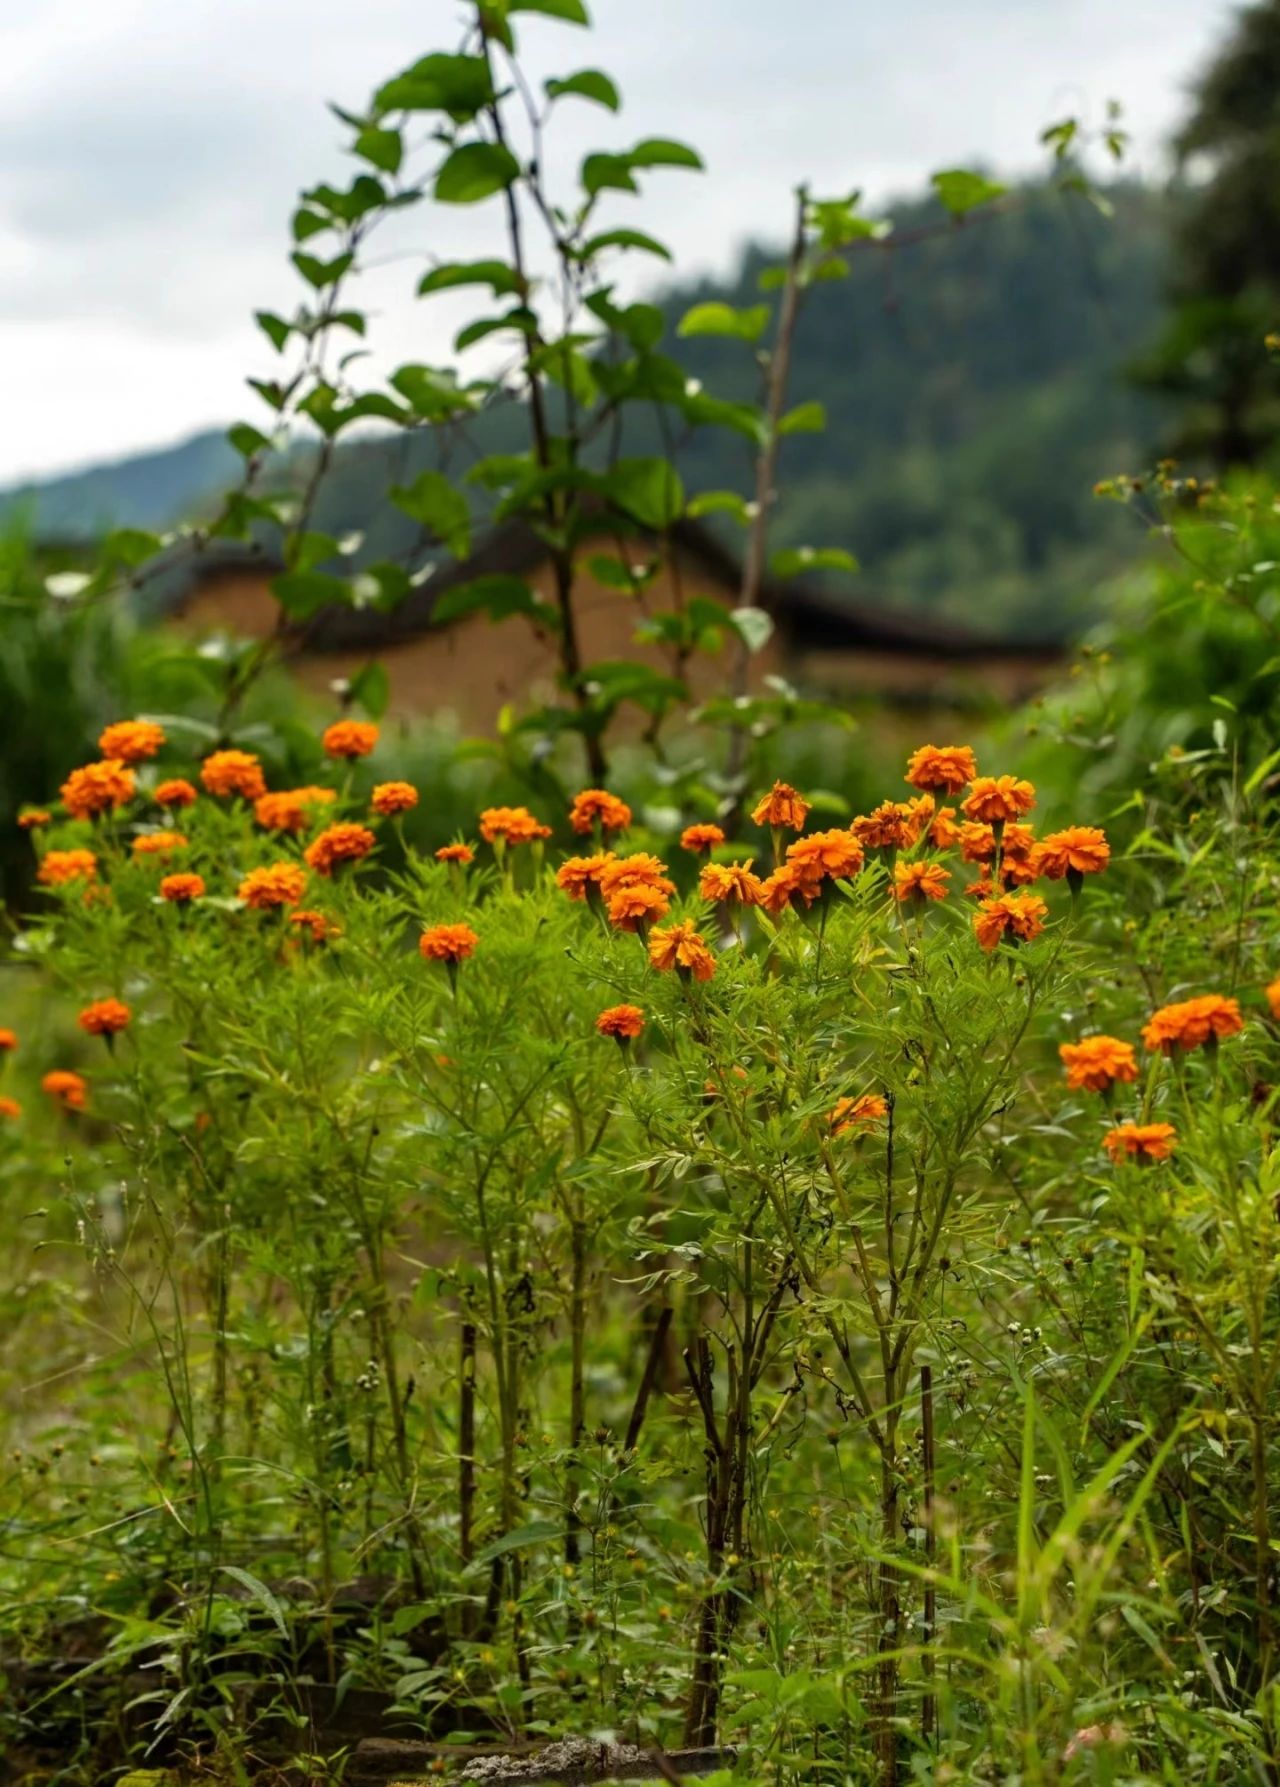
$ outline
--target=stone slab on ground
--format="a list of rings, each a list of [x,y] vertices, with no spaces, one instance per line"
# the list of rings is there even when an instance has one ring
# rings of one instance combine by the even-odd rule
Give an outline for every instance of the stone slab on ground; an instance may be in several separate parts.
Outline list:
[[[611,1782],[675,1782],[686,1776],[705,1775],[731,1763],[733,1755],[713,1748],[667,1752],[630,1745],[605,1745],[573,1737],[531,1752],[472,1756],[454,1778],[484,1787],[532,1787],[538,1783],[559,1783],[561,1787],[580,1787]],[[372,1787],[377,1783],[432,1783],[431,1766],[449,1752],[436,1744],[370,1737],[357,1745],[346,1777],[353,1787]]]

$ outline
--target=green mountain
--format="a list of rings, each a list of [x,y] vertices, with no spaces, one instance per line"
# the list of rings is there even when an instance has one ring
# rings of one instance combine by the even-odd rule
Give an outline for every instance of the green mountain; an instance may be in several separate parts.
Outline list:
[[[790,384],[790,402],[819,399],[828,411],[826,433],[789,435],[782,447],[778,543],[845,546],[859,556],[867,589],[891,602],[1042,636],[1060,635],[1093,613],[1098,582],[1143,543],[1130,518],[1091,495],[1098,478],[1149,460],[1161,419],[1153,402],[1130,387],[1124,372],[1157,328],[1165,263],[1165,206],[1153,193],[1131,187],[1112,191],[1110,219],[1077,195],[1028,188],[1013,209],[949,227],[930,204],[894,210],[898,247],[856,250],[849,279],[813,288],[800,319]],[[754,394],[759,380],[724,339],[696,338],[684,344],[693,373],[726,396]],[[671,295],[669,311],[715,297],[743,305],[758,300],[758,279],[769,258],[752,248],[730,285],[706,283]],[[695,490],[722,480],[724,444],[704,430],[682,457],[685,476]]]
[[[1003,209],[950,223],[931,201],[893,208],[895,229],[885,244],[859,244],[851,254],[849,278],[816,285],[807,295],[795,344],[789,401],[825,404],[827,432],[789,436],[784,444],[776,543],[848,546],[862,562],[859,595],[1029,637],[1062,636],[1094,615],[1100,583],[1142,545],[1130,519],[1091,496],[1097,478],[1142,466],[1160,429],[1158,411],[1126,381],[1125,368],[1150,341],[1158,323],[1166,254],[1166,205],[1147,189],[1125,185],[1110,193],[1110,218],[1077,194],[1032,185],[1014,193]],[[225,480],[237,461],[220,436],[204,434],[173,450],[47,483],[31,493],[39,532],[62,536],[88,533],[104,522],[157,527],[190,513]],[[415,528],[383,500],[386,487],[439,458],[437,441],[417,436],[359,440],[343,450],[327,480],[312,524],[334,533],[362,529],[370,558],[412,551]],[[679,319],[691,305],[719,298],[737,306],[760,302],[760,277],[777,253],[752,245],[731,277],[672,288],[658,299],[668,319],[668,346],[711,391],[727,397],[758,397],[761,375],[751,350],[731,339],[677,336]],[[738,435],[702,427],[677,444],[687,489],[753,489],[749,447]],[[468,430],[475,452],[501,451],[519,443],[525,426],[519,404]],[[653,450],[655,439],[627,441],[629,451]]]
[[[31,481],[0,493],[0,515],[16,509],[25,515],[38,538],[69,543],[90,540],[110,527],[128,526],[159,531],[191,515],[211,494],[238,477],[243,463],[220,429],[201,432],[172,447],[153,450],[50,479]]]

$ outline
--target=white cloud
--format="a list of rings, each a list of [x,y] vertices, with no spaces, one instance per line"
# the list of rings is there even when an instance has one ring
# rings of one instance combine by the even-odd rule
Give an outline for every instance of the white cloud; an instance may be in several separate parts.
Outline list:
[[[144,0],[48,0],[5,34],[0,83],[0,360],[6,369],[0,479],[137,449],[246,410],[243,376],[263,359],[248,315],[258,305],[291,306],[296,289],[287,261],[287,218],[300,186],[342,173],[341,130],[323,102],[361,103],[379,79],[458,34],[464,8],[435,0]],[[979,161],[1013,173],[1036,165],[1037,130],[1065,110],[1098,115],[1111,95],[1125,102],[1139,171],[1158,174],[1161,141],[1181,112],[1184,82],[1230,21],[1228,0],[994,0],[903,0],[894,8],[820,0],[596,0],[593,35],[530,19],[525,30],[536,74],[597,63],[616,75],[627,99],[619,120],[584,105],[564,108],[567,168],[586,147],[660,133],[688,138],[706,155],[708,176],[654,175],[643,199],[618,206],[666,237],[690,270],[723,267],[743,239],[782,234],[792,186],[805,177],[820,191],[860,186],[875,199],[917,189],[931,168]],[[390,263],[366,284],[388,350],[431,357],[447,352],[447,332],[411,301],[413,262]],[[411,213],[386,247],[422,259],[481,248],[491,218],[464,210],[443,218]]]

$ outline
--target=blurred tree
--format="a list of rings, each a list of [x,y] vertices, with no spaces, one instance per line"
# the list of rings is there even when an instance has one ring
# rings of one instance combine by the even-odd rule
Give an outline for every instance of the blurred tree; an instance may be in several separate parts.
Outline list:
[[[0,904],[20,908],[27,899],[34,860],[29,840],[16,823],[24,805],[55,805],[60,784],[73,767],[98,756],[98,735],[108,722],[136,715],[161,716],[188,756],[220,740],[219,715],[227,680],[247,648],[232,641],[214,642],[199,650],[166,630],[141,626],[129,606],[92,595],[78,550],[36,549],[22,526],[11,521],[0,535]],[[282,671],[256,683],[236,738],[262,753],[272,771],[299,780],[315,769],[314,721],[297,686]]]
[[[1172,314],[1158,346],[1134,369],[1140,385],[1178,401],[1183,414],[1169,446],[1177,456],[1207,461],[1217,468],[1258,461],[1280,437],[1280,376],[1263,343],[1280,319],[1280,0],[1262,0],[1237,14],[1233,34],[1196,84],[1192,114],[1174,142],[1185,187],[1175,237]]]

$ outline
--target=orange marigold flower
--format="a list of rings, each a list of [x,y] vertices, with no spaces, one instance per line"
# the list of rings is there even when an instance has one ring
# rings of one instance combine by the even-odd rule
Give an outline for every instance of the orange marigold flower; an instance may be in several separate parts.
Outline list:
[[[757,825],[802,831],[811,806],[790,784],[776,780],[771,791],[760,800],[752,812],[752,821]]]
[[[317,910],[305,909],[297,909],[289,915],[289,924],[305,931],[313,943],[322,944],[341,934],[341,927],[325,914]]]
[[[961,804],[961,810],[968,819],[986,824],[1002,824],[1026,814],[1035,804],[1035,790],[1030,782],[1008,775],[996,776],[975,776],[971,782],[971,792]]]
[[[334,758],[355,759],[369,755],[375,749],[379,736],[379,729],[376,724],[348,719],[338,721],[327,727],[322,736],[322,746],[326,754]]]
[[[194,804],[198,797],[196,788],[187,780],[180,778],[174,778],[160,782],[155,789],[152,798],[161,807],[181,808]]]
[[[956,808],[945,806],[937,810],[928,827],[929,843],[936,848],[948,848],[957,842],[960,830],[956,822]]]
[[[648,882],[631,882],[617,887],[607,896],[606,909],[609,922],[619,930],[633,932],[646,928],[650,921],[664,917],[670,909],[670,900],[662,889]]]
[[[985,951],[994,951],[1006,934],[1014,942],[1030,941],[1040,934],[1047,911],[1046,903],[1037,895],[1025,893],[1008,893],[983,900],[974,916],[974,929],[978,942]]]
[[[513,846],[551,837],[551,828],[540,822],[523,806],[513,807],[496,807],[484,810],[479,817],[479,828],[483,839],[492,845],[500,841]]]
[[[84,1109],[87,1102],[88,1086],[82,1076],[72,1071],[55,1069],[46,1073],[41,1079],[41,1089],[66,1109],[78,1111]]]
[[[474,854],[470,846],[462,842],[455,842],[443,846],[436,850],[434,859],[442,863],[465,865],[473,862]]]
[[[996,845],[995,835],[990,826],[967,820],[956,827],[956,839],[960,847],[962,861],[975,864],[988,862],[994,857]]]
[[[937,802],[932,794],[924,793],[911,798],[904,804],[908,817],[911,842],[915,842],[930,825],[937,810]]]
[[[188,838],[179,832],[171,830],[157,830],[139,835],[133,839],[132,848],[134,856],[166,855],[177,849],[185,848],[188,844]]]
[[[265,829],[280,831],[297,832],[304,830],[317,816],[311,809],[330,805],[337,800],[337,791],[328,787],[308,785],[291,790],[269,791],[259,796],[254,803],[254,821]]]
[[[805,873],[796,863],[786,863],[773,871],[762,883],[759,904],[767,911],[775,916],[792,907],[802,900],[807,908],[821,897],[822,881]]]
[[[602,1011],[597,1018],[595,1027],[602,1036],[612,1036],[624,1043],[637,1037],[641,1034],[646,1022],[645,1015],[641,1008],[630,1004],[621,1004]]]
[[[266,793],[265,779],[258,756],[235,748],[213,752],[201,765],[200,778],[206,790],[216,796],[241,796],[247,800],[256,801]]]
[[[19,815],[17,822],[22,829],[29,830],[45,826],[50,823],[52,815],[47,809],[29,809]]]
[[[99,748],[104,758],[113,758],[128,763],[134,763],[154,757],[167,740],[162,726],[147,720],[127,720],[108,725],[99,738]]]
[[[304,852],[304,859],[309,866],[323,877],[330,877],[341,862],[362,860],[376,845],[375,834],[365,826],[348,822],[330,825],[317,836]]]
[[[163,878],[159,885],[158,894],[163,900],[177,904],[184,904],[203,897],[206,891],[205,880],[197,873],[177,873]]]
[[[1156,1011],[1142,1031],[1142,1039],[1146,1049],[1171,1055],[1178,1049],[1188,1051],[1238,1033],[1244,1027],[1238,999],[1214,994],[1207,994],[1171,1004]]]
[[[617,860],[612,852],[601,852],[588,856],[569,857],[561,864],[556,873],[557,886],[572,900],[585,901],[593,889],[599,890],[602,875],[607,867]]]
[[[841,1098],[828,1115],[828,1122],[832,1136],[852,1131],[865,1131],[888,1116],[888,1103],[882,1096],[872,1093],[865,1093],[857,1096]]]
[[[413,809],[419,802],[418,791],[409,783],[402,781],[393,781],[375,785],[371,797],[371,809],[381,817],[391,817]]]
[[[795,841],[787,848],[786,861],[805,881],[817,882],[826,877],[833,879],[846,878],[860,871],[864,862],[864,853],[859,841],[850,830],[834,829],[815,833]]]
[[[648,951],[651,964],[660,971],[676,970],[684,980],[691,975],[699,981],[710,980],[715,970],[714,958],[693,921],[683,920],[664,928],[656,928],[650,933]]]
[[[708,851],[715,846],[725,842],[725,833],[719,825],[712,823],[696,823],[687,827],[682,831],[679,842],[682,848],[693,853]]]
[[[894,869],[894,894],[898,902],[940,900],[946,898],[951,877],[949,871],[934,862],[898,862]]]
[[[894,849],[906,846],[914,842],[920,826],[910,804],[891,801],[885,801],[875,808],[871,814],[856,817],[849,828],[863,847]]]
[[[763,882],[752,870],[750,860],[744,862],[722,863],[708,863],[701,870],[699,888],[702,897],[709,901],[755,905],[759,903],[763,889]]]
[[[442,923],[427,928],[419,938],[419,951],[424,958],[454,965],[470,957],[478,946],[479,937],[471,927],[463,923]]]
[[[650,853],[636,853],[625,857],[613,857],[600,871],[598,879],[602,894],[608,899],[621,888],[639,885],[649,886],[664,894],[675,894],[675,885],[667,873],[666,865]]]
[[[956,827],[956,839],[960,845],[962,860],[973,864],[990,863],[995,856],[997,845],[996,834],[991,825],[969,821]],[[1002,866],[1012,863],[1029,863],[1036,845],[1032,827],[1013,822],[1005,825],[1000,842]]]
[[[88,1034],[109,1037],[125,1029],[131,1021],[131,1009],[126,1003],[114,998],[106,998],[92,1003],[78,1013],[77,1023]]]
[[[1133,1046],[1125,1041],[1099,1033],[1076,1042],[1060,1044],[1059,1053],[1065,1067],[1068,1089],[1105,1092],[1116,1082],[1133,1082],[1137,1077],[1138,1069]]]
[[[240,881],[237,895],[250,909],[267,910],[296,906],[302,896],[306,882],[306,870],[295,864],[282,862],[255,868]]]
[[[909,759],[905,779],[909,784],[935,795],[954,794],[974,780],[978,770],[974,753],[969,746],[940,746],[924,745],[916,750]]]
[[[1015,849],[1011,852],[1006,850],[1001,859],[1000,879],[1004,889],[1028,886],[1038,878],[1038,869],[1034,846],[1024,850]],[[1013,824],[1006,831],[1021,832],[1030,829]]]
[[[38,882],[50,886],[64,885],[81,880],[94,881],[97,871],[97,857],[92,851],[85,849],[49,850],[41,861],[37,874]]]
[[[1033,849],[1032,860],[1037,873],[1053,880],[1065,878],[1074,881],[1086,874],[1101,872],[1107,867],[1110,856],[1110,846],[1101,828],[1074,826],[1046,836]]]
[[[16,1049],[18,1045],[18,1036],[11,1028],[0,1028],[0,1053],[8,1053]]]
[[[1280,976],[1266,986],[1265,994],[1272,1018],[1280,1019]]]
[[[605,833],[624,830],[632,823],[632,809],[619,798],[602,789],[585,789],[574,797],[569,814],[570,823],[574,831],[580,834],[590,834],[596,825]]]
[[[60,789],[61,799],[68,813],[74,818],[89,819],[122,805],[132,798],[136,789],[134,772],[121,759],[113,758],[87,765],[72,771]]]
[[[1177,1145],[1177,1134],[1173,1125],[1165,1123],[1136,1124],[1128,1121],[1111,1129],[1103,1138],[1104,1145],[1112,1160],[1117,1162],[1125,1158],[1132,1158],[1139,1162],[1158,1161],[1168,1159]]]
[[[0,1117],[15,1120],[21,1117],[22,1108],[18,1101],[8,1096],[0,1096]]]

